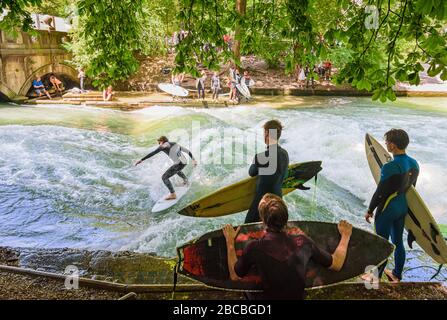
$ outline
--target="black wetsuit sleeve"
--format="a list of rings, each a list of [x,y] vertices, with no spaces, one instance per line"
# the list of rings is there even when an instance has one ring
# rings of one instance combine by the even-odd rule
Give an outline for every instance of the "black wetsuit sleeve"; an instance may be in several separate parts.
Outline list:
[[[187,153],[189,157],[193,160],[194,160],[194,158],[190,150],[182,146],[181,145],[180,149],[182,152]]]
[[[253,258],[253,253],[256,246],[256,241],[251,241],[246,247],[243,251],[242,255],[240,257],[239,256],[234,268],[236,273],[238,277],[243,277],[248,274],[248,273],[255,262]]]
[[[310,242],[312,255],[311,254],[311,259],[315,262],[324,267],[328,268],[332,265],[333,261],[332,255],[328,252],[327,251],[320,248],[312,239],[308,238],[306,239]]]
[[[397,174],[392,176],[385,180],[379,182],[378,186],[372,198],[368,208],[368,212],[373,212],[376,208],[381,207],[390,196],[395,192],[399,190],[399,187],[402,182],[402,175]]]
[[[249,169],[249,175],[252,177],[257,176],[259,171],[258,172],[258,167],[259,165],[257,159],[257,155],[255,155],[253,162],[250,166]]]
[[[143,161],[153,156],[163,150],[161,149],[163,148],[159,147],[158,148],[151,152],[140,160]]]

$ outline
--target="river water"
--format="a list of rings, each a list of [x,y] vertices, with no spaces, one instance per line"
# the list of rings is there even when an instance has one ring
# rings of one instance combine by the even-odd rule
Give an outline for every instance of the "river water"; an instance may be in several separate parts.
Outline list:
[[[262,123],[273,118],[281,120],[285,128],[280,141],[288,151],[292,162],[323,160],[323,168],[316,186],[309,181],[310,191],[296,191],[286,197],[292,219],[332,221],[347,219],[355,225],[372,231],[372,227],[364,222],[363,215],[375,185],[365,158],[364,136],[367,131],[383,142],[383,133],[393,126],[407,130],[412,141],[407,152],[419,161],[421,168],[418,190],[439,223],[447,223],[447,98],[405,98],[396,103],[383,105],[366,98],[340,98],[308,97],[281,109],[270,103],[218,109],[189,108],[158,106],[132,111],[125,111],[65,105],[31,106],[0,104],[0,245],[7,246],[51,248],[62,247],[152,252],[162,256],[174,256],[176,246],[227,223],[239,224],[243,222],[246,213],[212,219],[202,219],[180,216],[175,211],[196,198],[246,177],[248,165],[256,151],[262,150]],[[160,177],[170,163],[163,153],[134,168],[133,163],[148,153],[159,135],[166,135],[191,148],[201,162],[193,172],[191,190],[171,211],[155,214],[150,211],[155,201],[166,193]],[[416,249],[412,256],[420,256],[410,266],[430,263]],[[416,272],[412,278],[426,277],[426,273]]]

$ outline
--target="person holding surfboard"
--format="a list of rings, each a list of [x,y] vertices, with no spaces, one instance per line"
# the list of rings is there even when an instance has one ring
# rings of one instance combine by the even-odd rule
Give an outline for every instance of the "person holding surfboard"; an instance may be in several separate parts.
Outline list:
[[[162,176],[162,180],[166,187],[169,189],[170,193],[164,200],[173,200],[177,198],[175,191],[169,179],[176,174],[183,179],[185,185],[189,184],[188,183],[188,179],[182,171],[186,165],[187,161],[183,153],[187,153],[194,163],[192,164],[196,167],[197,163],[192,154],[188,149],[180,145],[175,142],[170,142],[166,136],[160,136],[157,140],[159,147],[135,163],[135,167],[136,166],[141,163],[145,160],[150,158],[160,152],[164,152],[173,162],[173,164]]]
[[[409,136],[403,129],[392,129],[385,133],[385,142],[388,152],[392,153],[394,159],[383,165],[379,183],[370,203],[369,207],[365,215],[366,222],[370,223],[370,219],[374,217],[374,210],[376,211],[375,218],[375,228],[377,234],[388,240],[391,235],[391,241],[396,247],[394,254],[395,260],[395,266],[393,271],[386,269],[386,262],[379,268],[379,280],[384,272],[391,282],[399,282],[402,278],[402,273],[405,261],[405,249],[403,241],[403,235],[405,220],[408,210],[408,204],[405,194],[412,184],[415,186],[419,172],[419,166],[416,160],[410,157],[406,153],[406,149],[409,143]]]
[[[219,76],[218,72],[214,72],[214,74],[211,80],[212,98],[214,102],[217,102],[219,97],[219,92],[221,89],[220,79]]]
[[[263,196],[267,193],[272,193],[282,197],[282,184],[288,173],[289,157],[287,151],[280,146],[279,147],[278,141],[281,135],[283,127],[280,121],[276,120],[270,120],[265,123],[263,127],[264,131],[264,141],[267,147],[267,150],[261,153],[256,154],[252,163],[249,169],[249,175],[252,177],[257,176],[256,187],[256,193],[246,217],[245,223],[257,222],[261,221],[259,215],[258,206]]]
[[[261,239],[249,241],[241,256],[237,257],[235,249],[235,239],[240,229],[234,230],[233,226],[228,224],[223,227],[223,233],[226,239],[228,268],[231,280],[236,281],[248,274],[251,268],[255,266],[261,276],[263,289],[263,293],[247,294],[248,299],[276,299],[289,300],[304,299],[306,273],[307,267],[310,261],[335,271],[340,271],[344,264],[352,231],[352,225],[345,221],[340,221],[338,228],[341,238],[336,249],[332,254],[318,247],[313,240],[303,233],[294,238],[286,233],[286,228],[288,220],[288,209],[281,197],[267,192],[259,203],[259,212],[266,231],[265,235]]]

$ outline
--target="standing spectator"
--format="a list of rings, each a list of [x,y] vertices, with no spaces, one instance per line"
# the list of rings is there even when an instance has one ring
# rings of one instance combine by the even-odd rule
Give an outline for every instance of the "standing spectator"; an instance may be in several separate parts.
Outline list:
[[[37,95],[40,97],[43,95],[42,92],[50,99],[52,99],[49,93],[45,88],[45,86],[44,86],[40,76],[36,76],[38,77],[34,80],[33,79],[32,85]]]
[[[84,93],[84,89],[85,73],[84,71],[81,67],[79,70],[78,76],[80,83],[80,87],[81,93]]]
[[[300,68],[300,69],[298,77],[298,84],[300,88],[304,87],[304,83],[306,79],[305,68],[304,69],[301,65]]]
[[[229,101],[231,102],[235,100],[236,98],[236,86],[237,82],[236,75],[236,66],[233,64],[232,63],[229,69],[229,73],[230,89]]]
[[[251,83],[251,77],[248,71],[246,69],[243,73],[242,82],[243,83],[249,88]]]
[[[330,81],[331,77],[331,71],[332,65],[330,61],[328,61],[330,60],[326,61],[324,65],[325,65],[325,80]]]
[[[315,65],[312,72],[308,65],[305,69],[306,83],[306,88],[309,88],[309,74],[311,74],[311,75],[310,79],[312,88],[315,88],[314,79],[313,71],[314,73],[316,68]]]
[[[196,79],[196,85],[198,97],[198,99],[203,98],[201,99],[205,99],[205,84],[206,74],[205,70],[202,70],[201,73],[201,77],[197,78]]]

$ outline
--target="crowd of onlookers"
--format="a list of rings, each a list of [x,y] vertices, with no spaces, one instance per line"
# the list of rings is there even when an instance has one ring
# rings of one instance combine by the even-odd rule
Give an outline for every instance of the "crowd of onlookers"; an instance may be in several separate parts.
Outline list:
[[[315,75],[317,75],[320,82],[327,81],[331,81],[332,71],[332,63],[329,61],[325,61],[317,65],[314,65],[312,69],[308,66],[304,67],[298,64],[296,68],[297,80],[299,87],[304,87],[308,88],[310,85],[313,89],[315,86]]]
[[[222,89],[222,84],[228,87],[229,91],[229,102],[238,102],[244,96],[240,94],[240,89],[238,85],[244,84],[248,89],[255,84],[246,69],[242,75],[235,64],[231,64],[228,70],[228,75],[220,78],[225,72],[214,72],[210,78],[210,89],[213,101],[218,101],[220,93]],[[332,74],[332,65],[330,61],[326,61],[312,67],[297,65],[296,70],[297,85],[301,88],[315,87],[316,75],[320,83],[324,81],[330,81]],[[40,76],[31,83],[38,97],[45,95],[51,100],[50,88],[53,88],[55,93],[61,96],[64,89],[62,82],[52,73],[45,85]],[[202,68],[199,76],[195,78],[197,95],[197,99],[205,99],[206,81],[208,77],[206,71]],[[184,38],[188,36],[188,31],[182,30],[174,32],[172,36],[165,39],[170,52],[175,52],[175,48]],[[112,86],[108,86],[103,92],[103,101],[112,101],[114,94]],[[84,86],[86,76],[83,69],[79,69],[78,77],[80,85],[80,93],[85,93]],[[232,50],[234,42],[233,37],[229,34],[225,34],[223,40],[227,50]],[[184,74],[172,74],[171,80],[172,84],[181,86],[184,79]],[[213,46],[205,44],[203,50],[223,50],[223,48],[214,48]],[[170,71],[163,73],[169,73]]]
[[[247,69],[241,74],[236,64],[231,64],[228,70],[228,75],[223,77],[221,81],[221,77],[226,71],[219,72],[217,71],[213,72],[210,78],[209,86],[209,90],[212,94],[212,98],[214,102],[217,102],[224,85],[229,89],[229,102],[238,103],[242,97],[242,96],[239,92],[240,85],[245,86],[248,90],[254,83]],[[205,94],[208,76],[206,70],[202,69],[199,74],[199,76],[195,78],[195,85],[197,93],[197,99],[205,99]],[[177,74],[172,73],[171,80],[172,84],[181,87],[185,76],[185,73]]]

